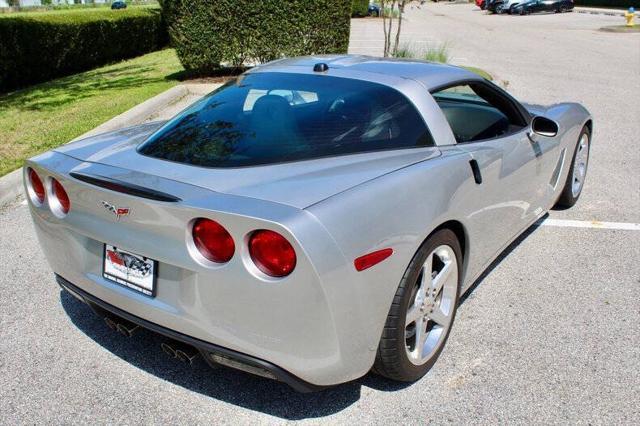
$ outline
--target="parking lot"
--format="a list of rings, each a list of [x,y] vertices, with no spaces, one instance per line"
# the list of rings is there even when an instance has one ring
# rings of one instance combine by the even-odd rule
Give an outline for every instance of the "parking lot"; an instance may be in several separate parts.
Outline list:
[[[161,338],[145,330],[128,339],[112,331],[84,305],[58,289],[36,239],[25,203],[20,200],[0,210],[0,423],[217,423],[268,423],[289,420],[305,420],[315,423],[529,423],[640,424],[640,172],[640,85],[640,34],[599,33],[598,28],[623,23],[620,17],[574,13],[521,16],[489,16],[469,4],[430,4],[409,11],[403,39],[418,49],[447,42],[455,64],[482,67],[521,101],[542,104],[570,101],[583,103],[595,117],[595,132],[586,184],[581,199],[573,209],[550,212],[550,221],[533,227],[504,253],[461,305],[449,342],[437,364],[420,382],[397,385],[370,374],[359,380],[314,394],[299,394],[282,384],[227,369],[211,370],[200,360],[193,368],[170,359],[160,349]],[[350,53],[381,54],[382,30],[380,19],[353,20]]]

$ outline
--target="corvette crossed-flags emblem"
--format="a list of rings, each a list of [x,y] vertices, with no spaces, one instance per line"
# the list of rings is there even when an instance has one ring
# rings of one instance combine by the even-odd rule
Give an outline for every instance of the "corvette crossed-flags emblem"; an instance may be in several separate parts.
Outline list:
[[[130,208],[123,208],[117,207],[103,200],[102,202],[101,200],[102,205],[110,212],[115,215],[118,220],[123,216],[127,216],[130,212]]]

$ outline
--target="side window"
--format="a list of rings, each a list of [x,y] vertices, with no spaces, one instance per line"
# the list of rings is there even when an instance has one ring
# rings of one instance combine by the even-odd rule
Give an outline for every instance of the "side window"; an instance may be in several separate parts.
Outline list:
[[[517,131],[525,127],[526,123],[517,109],[510,100],[494,89],[482,83],[466,83],[450,87],[431,93],[444,114],[458,143],[470,142],[501,137]]]

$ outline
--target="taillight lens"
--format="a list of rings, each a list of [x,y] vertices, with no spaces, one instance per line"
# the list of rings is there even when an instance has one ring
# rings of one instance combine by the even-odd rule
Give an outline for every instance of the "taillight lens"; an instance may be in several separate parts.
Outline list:
[[[275,232],[267,230],[257,230],[251,236],[249,242],[249,253],[254,263],[261,271],[270,276],[275,277],[283,277],[289,275],[295,268],[297,259],[295,251],[292,245],[281,235]]]
[[[28,176],[31,188],[36,199],[40,204],[44,202],[45,196],[45,189],[42,181],[36,172],[32,168],[28,168]]]
[[[196,220],[193,226],[192,234],[194,243],[199,252],[207,259],[213,262],[220,263],[226,263],[232,258],[235,251],[235,244],[232,237],[226,229],[218,223],[209,219],[201,218]]]
[[[51,180],[52,185],[52,189],[53,193],[57,200],[59,204],[60,210],[63,214],[67,214],[70,209],[70,201],[68,196],[64,188],[60,182],[55,179]]]

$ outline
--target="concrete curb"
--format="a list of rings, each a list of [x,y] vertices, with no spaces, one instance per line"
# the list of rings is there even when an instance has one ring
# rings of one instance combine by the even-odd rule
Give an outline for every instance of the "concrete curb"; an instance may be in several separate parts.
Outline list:
[[[596,8],[574,7],[574,11],[578,13],[589,14],[600,15],[615,16],[619,16],[623,17],[625,13],[625,10],[615,9],[602,9]],[[640,11],[635,13],[636,16],[640,17]]]
[[[4,205],[14,201],[21,195],[23,194],[22,177],[22,167],[0,178],[0,207],[3,207]]]
[[[219,85],[205,84],[182,84],[174,87],[151,98],[82,135],[72,140],[71,142],[84,138],[106,132],[143,123],[157,118],[162,110],[178,103],[186,97],[203,96]],[[5,205],[14,201],[23,194],[22,177],[22,169],[18,169],[0,178],[0,208]]]
[[[113,118],[93,129],[75,138],[71,142],[88,137],[144,122],[149,117],[160,109],[164,108],[171,103],[176,102],[188,95],[190,90],[184,85],[179,85],[171,88],[166,91],[159,94]]]

